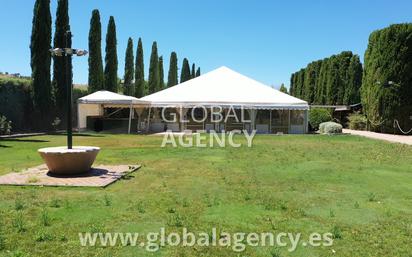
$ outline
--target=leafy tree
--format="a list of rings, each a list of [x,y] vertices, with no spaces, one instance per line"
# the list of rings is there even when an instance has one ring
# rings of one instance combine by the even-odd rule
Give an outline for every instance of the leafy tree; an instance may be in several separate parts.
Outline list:
[[[67,98],[67,82],[69,79],[69,84],[72,85],[72,64],[71,57],[69,56],[63,58],[57,56],[53,58],[53,79],[52,84],[54,91],[54,95],[56,103],[58,114],[63,119],[65,115],[64,108]],[[68,0],[59,0],[57,6],[55,26],[54,43],[53,48],[71,48],[71,38],[68,39],[66,45],[66,32],[70,30],[68,8]],[[67,64],[66,59],[67,58],[69,59]],[[68,65],[70,67],[65,67]]]
[[[358,56],[349,51],[344,51],[337,55],[333,55],[327,58],[309,63],[307,67],[291,75],[291,91],[293,95],[302,98],[310,103],[335,105],[350,104],[359,99],[360,74],[362,71],[362,67]],[[301,74],[305,74],[303,78]]]
[[[144,78],[144,69],[143,50],[142,41],[139,37],[137,50],[136,54],[135,71],[135,97],[140,98],[146,95],[147,94],[146,85]]]
[[[280,87],[279,91],[287,94],[288,92],[288,91],[284,84],[282,83]]]
[[[192,64],[191,74],[191,78],[195,78],[196,76],[196,72],[195,63]]]
[[[199,68],[198,66],[196,73],[196,77],[199,77],[201,74],[200,66]]]
[[[360,89],[362,82],[362,75],[363,69],[358,55],[353,55],[350,61],[350,62],[347,73],[347,83],[344,98],[343,100],[343,104],[347,105],[359,103],[360,101]]]
[[[161,56],[160,55],[158,64],[159,66],[159,85],[157,91],[159,91],[163,89],[164,89],[165,85],[164,80],[164,74],[163,61],[163,57]]]
[[[180,83],[182,83],[191,79],[191,74],[190,69],[189,62],[187,58],[184,58],[183,61],[181,72]]]
[[[124,84],[124,94],[126,95],[133,96],[134,94],[134,87],[133,83],[134,75],[134,61],[133,50],[134,52],[133,46],[133,42],[132,38],[129,38],[128,41],[125,57],[125,63]]]
[[[176,52],[172,52],[170,58],[169,68],[168,77],[167,87],[170,87],[178,84],[178,71],[177,56]]]
[[[295,77],[295,73],[292,73],[290,80],[290,84],[289,91],[290,95],[292,95],[293,97],[294,93],[294,89]]]
[[[51,47],[51,23],[50,0],[36,0],[34,7],[32,24],[31,45],[30,43],[31,57],[32,80],[33,94],[33,100],[35,108],[39,111],[42,117],[48,116],[52,103],[52,92],[50,76],[51,56],[49,51]]]
[[[395,119],[399,121],[399,125],[404,128],[410,128],[412,124],[410,117],[412,109],[412,23],[390,25],[392,26],[372,32],[369,38],[368,48],[365,53],[364,71],[362,80],[361,95],[362,105],[368,121],[368,128],[376,131],[389,132],[393,132],[393,124]]]
[[[109,91],[116,92],[118,91],[118,65],[117,48],[116,27],[114,17],[110,15],[106,37],[106,45],[105,68],[104,72],[105,78],[105,89]]]
[[[158,65],[159,60],[156,40],[152,45],[152,50],[150,59],[149,74],[148,85],[150,94],[154,93],[158,90],[159,86],[160,77],[159,76],[159,63]]]
[[[88,62],[89,68],[88,73],[89,71],[88,78],[88,90],[90,94],[96,91],[102,90],[104,87],[104,78],[102,58],[101,45],[101,27],[100,16],[99,12],[96,8],[92,13],[90,24],[89,37],[89,53]]]

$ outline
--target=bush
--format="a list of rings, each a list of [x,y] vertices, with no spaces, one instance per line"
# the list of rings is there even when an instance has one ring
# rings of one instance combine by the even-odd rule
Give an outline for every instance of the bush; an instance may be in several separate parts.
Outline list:
[[[318,130],[321,123],[330,121],[332,120],[332,116],[330,110],[322,108],[314,108],[309,111],[309,122],[313,130]]]
[[[30,80],[24,79],[4,78],[0,77],[0,113],[5,116],[12,122],[14,130],[19,131],[25,129],[30,128],[33,120],[36,120],[33,116],[33,109],[31,97]]]
[[[334,122],[324,122],[319,125],[319,132],[323,134],[337,134],[342,133],[342,125]]]
[[[12,128],[11,123],[13,122],[6,120],[8,119],[4,116],[0,115],[0,135],[10,134]]]
[[[348,126],[350,129],[357,130],[366,130],[367,120],[366,116],[357,112],[353,113],[348,116],[349,123],[348,121]]]

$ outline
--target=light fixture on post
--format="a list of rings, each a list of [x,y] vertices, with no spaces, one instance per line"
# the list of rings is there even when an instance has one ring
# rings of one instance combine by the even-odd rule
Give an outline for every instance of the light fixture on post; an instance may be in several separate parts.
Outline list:
[[[72,132],[72,89],[71,76],[66,76],[67,100],[67,147],[52,147],[39,149],[38,151],[48,167],[49,171],[53,173],[68,175],[82,173],[89,171],[100,149],[99,147],[85,146],[77,146],[73,147]],[[66,66],[66,74],[70,74],[70,57],[75,55],[80,57],[88,54],[87,50],[74,49],[66,47],[64,48],[60,48],[50,49],[51,55],[58,58],[64,57]],[[71,31],[66,31],[65,36],[65,46],[69,46],[72,36]]]

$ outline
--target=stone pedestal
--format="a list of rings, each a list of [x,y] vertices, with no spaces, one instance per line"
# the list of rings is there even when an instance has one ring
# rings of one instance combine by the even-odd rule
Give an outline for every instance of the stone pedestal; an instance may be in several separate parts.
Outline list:
[[[84,173],[90,170],[95,159],[100,149],[99,147],[85,146],[73,146],[73,149],[69,149],[66,147],[52,147],[39,149],[38,151],[41,156],[45,162],[50,172],[56,174],[62,175],[66,175],[79,174]]]

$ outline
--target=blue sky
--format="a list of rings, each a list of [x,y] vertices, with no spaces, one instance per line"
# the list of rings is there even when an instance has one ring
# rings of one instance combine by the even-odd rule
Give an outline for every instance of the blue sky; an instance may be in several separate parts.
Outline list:
[[[171,50],[178,53],[179,68],[184,57],[200,66],[203,73],[224,65],[264,83],[278,87],[282,83],[289,84],[290,74],[303,67],[310,61],[326,57],[344,50],[351,50],[363,58],[369,35],[372,31],[393,23],[412,22],[412,1],[371,1],[361,0],[329,1],[315,0],[299,1],[295,0],[281,1],[219,0],[196,1],[90,0],[70,0],[70,14],[72,31],[74,35],[73,46],[79,48],[87,48],[87,42],[90,18],[93,9],[99,9],[102,17],[103,47],[107,24],[110,14],[115,17],[117,27],[119,66],[119,77],[124,75],[124,55],[128,37],[132,37],[136,43],[138,38],[142,37],[144,47],[146,76],[149,63],[151,44],[156,40],[158,44],[159,53],[164,56],[165,74],[167,74]],[[0,71],[17,72],[26,75],[30,74],[30,57],[29,44],[34,0],[3,0],[0,10],[0,49]],[[75,58],[74,63],[74,83],[87,83],[87,58]],[[55,14],[57,0],[51,0],[53,21]]]

